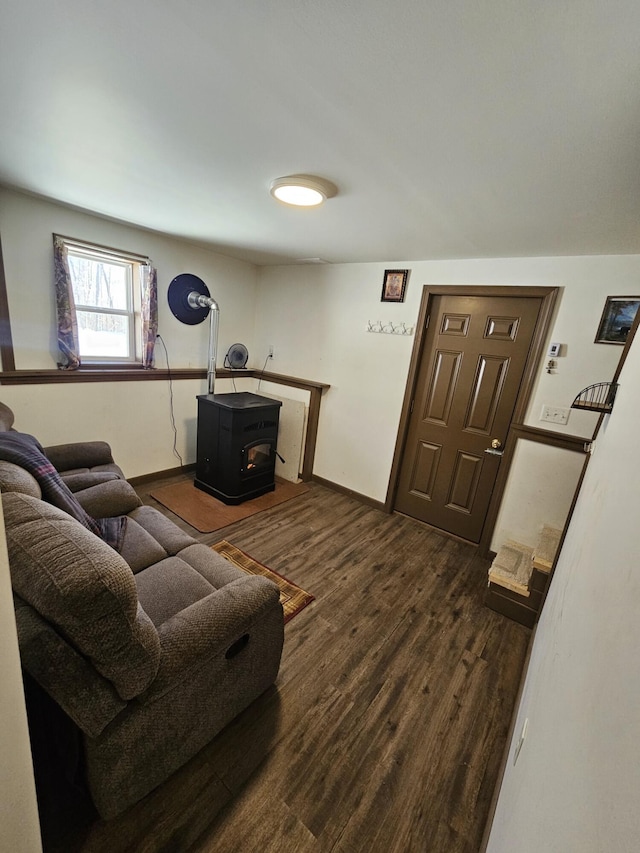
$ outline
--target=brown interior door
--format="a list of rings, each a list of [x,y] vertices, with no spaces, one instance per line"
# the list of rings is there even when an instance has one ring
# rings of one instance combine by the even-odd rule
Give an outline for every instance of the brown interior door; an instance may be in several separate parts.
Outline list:
[[[472,542],[479,542],[501,458],[494,452],[504,445],[517,398],[542,301],[534,297],[470,296],[441,295],[433,297],[429,324],[419,366],[407,437],[401,463],[395,509]]]

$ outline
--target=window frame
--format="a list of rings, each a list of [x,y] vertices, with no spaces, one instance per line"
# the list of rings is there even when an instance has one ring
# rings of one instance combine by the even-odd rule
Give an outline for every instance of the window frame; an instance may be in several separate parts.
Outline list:
[[[142,368],[142,323],[141,312],[142,290],[142,266],[150,265],[150,259],[145,256],[87,241],[59,235],[54,235],[62,240],[68,254],[91,260],[100,260],[128,267],[127,280],[127,309],[102,308],[75,302],[76,312],[84,311],[90,313],[129,317],[129,332],[128,337],[129,355],[120,357],[98,356],[87,355],[80,351],[81,367],[85,364],[87,369],[106,368]]]

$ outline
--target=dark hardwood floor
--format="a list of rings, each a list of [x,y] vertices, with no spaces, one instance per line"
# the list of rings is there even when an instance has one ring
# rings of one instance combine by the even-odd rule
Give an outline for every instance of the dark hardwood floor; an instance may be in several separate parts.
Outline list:
[[[76,832],[66,849],[94,853],[122,851],[176,853],[267,853],[271,851],[356,853],[476,853],[480,845],[531,632],[482,605],[488,565],[473,548],[444,537],[407,518],[383,513],[314,483],[309,492],[289,502],[198,539],[208,544],[226,539],[312,593],[317,599],[286,625],[284,654],[278,681],[195,758],[130,811],[110,823],[95,820]],[[151,488],[180,478],[140,486],[142,500],[163,510],[149,495]]]

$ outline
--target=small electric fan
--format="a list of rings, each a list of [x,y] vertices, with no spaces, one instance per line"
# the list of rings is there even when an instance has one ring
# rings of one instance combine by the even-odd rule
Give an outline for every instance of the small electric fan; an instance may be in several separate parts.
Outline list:
[[[240,343],[236,343],[231,345],[225,356],[224,366],[230,369],[241,369],[245,368],[248,360],[248,351],[245,345]]]

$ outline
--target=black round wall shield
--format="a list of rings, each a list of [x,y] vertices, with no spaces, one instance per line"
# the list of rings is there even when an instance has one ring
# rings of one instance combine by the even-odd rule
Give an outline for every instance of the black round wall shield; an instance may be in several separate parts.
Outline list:
[[[209,297],[210,293],[204,282],[197,276],[186,272],[175,277],[171,282],[168,289],[168,301],[170,309],[176,318],[186,324],[195,325],[204,321],[209,313],[209,307],[192,307],[188,301],[189,294],[194,292]]]

